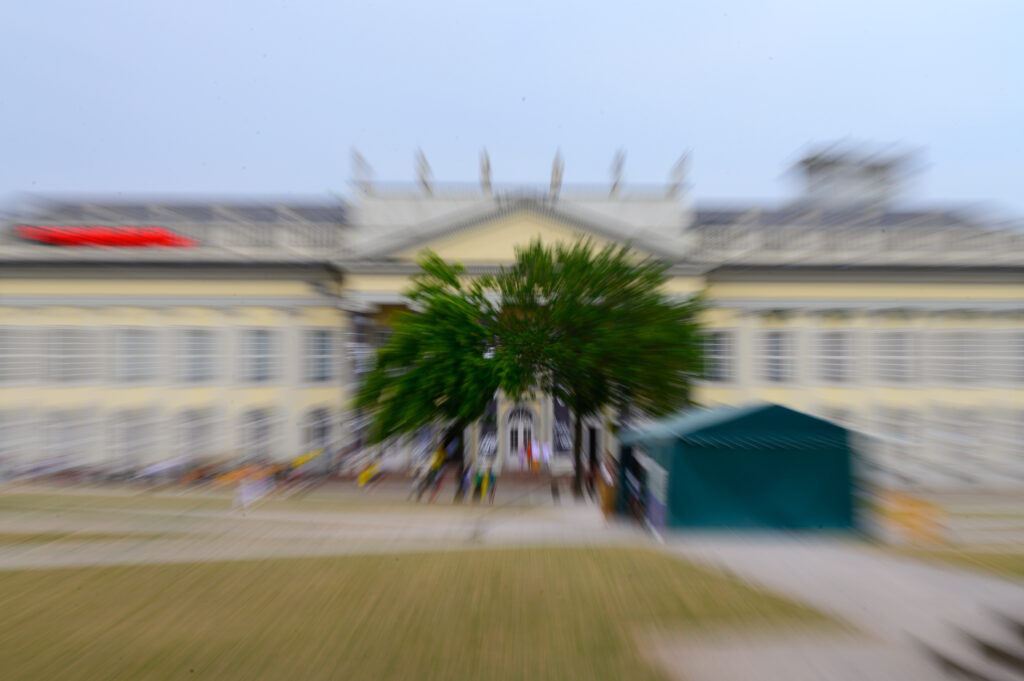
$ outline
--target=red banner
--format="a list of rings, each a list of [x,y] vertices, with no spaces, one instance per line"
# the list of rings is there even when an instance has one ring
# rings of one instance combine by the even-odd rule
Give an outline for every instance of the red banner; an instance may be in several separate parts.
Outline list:
[[[189,248],[197,246],[197,242],[163,227],[151,226],[54,226],[20,225],[14,228],[16,235],[23,239],[58,246],[85,247],[121,247],[144,248],[156,247]]]

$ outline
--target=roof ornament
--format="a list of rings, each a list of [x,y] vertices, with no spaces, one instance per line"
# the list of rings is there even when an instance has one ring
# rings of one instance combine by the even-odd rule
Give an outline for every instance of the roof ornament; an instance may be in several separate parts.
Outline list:
[[[670,171],[668,189],[668,195],[674,197],[678,195],[681,189],[685,186],[690,164],[691,152],[688,151],[681,155]]]
[[[419,183],[427,195],[433,195],[432,180],[432,170],[422,150],[418,148],[416,152],[415,159],[416,170]]]
[[[480,181],[481,187],[486,194],[492,194],[491,169],[491,164],[487,150],[485,148],[481,151],[480,160]]]
[[[612,184],[610,190],[610,196],[616,196],[618,193],[622,184],[625,159],[625,151],[619,148],[614,156],[610,170]]]
[[[372,168],[366,160],[357,149],[353,148],[351,155],[351,167],[352,181],[359,190],[366,194],[370,194],[372,190]]]
[[[557,198],[561,188],[564,169],[564,161],[559,150],[557,150],[553,162],[549,195],[553,198]]]

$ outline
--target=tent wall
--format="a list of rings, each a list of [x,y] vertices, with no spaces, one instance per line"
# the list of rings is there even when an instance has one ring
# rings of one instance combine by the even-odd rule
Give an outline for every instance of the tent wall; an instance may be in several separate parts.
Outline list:
[[[681,441],[676,441],[670,483],[670,504],[666,520],[669,526],[684,527],[774,528],[783,529],[848,529],[853,527],[853,509],[849,449],[841,445],[807,448],[780,448],[742,447],[714,448],[689,446]]]

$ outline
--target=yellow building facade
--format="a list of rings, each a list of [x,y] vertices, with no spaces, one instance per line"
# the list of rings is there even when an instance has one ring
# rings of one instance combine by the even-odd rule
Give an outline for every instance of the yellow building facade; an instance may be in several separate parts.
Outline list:
[[[424,249],[462,263],[471,277],[514,261],[516,248],[538,238],[547,243],[589,238],[599,244],[617,241],[671,265],[667,293],[683,296],[702,292],[710,305],[706,314],[708,371],[696,394],[705,405],[769,401],[833,419],[860,432],[867,463],[864,474],[887,486],[1024,486],[1024,239],[1021,232],[976,221],[954,211],[896,208],[882,195],[863,203],[829,202],[817,194],[779,206],[696,206],[677,187],[640,192],[496,191],[488,182],[479,189],[361,190],[347,206],[310,205],[54,204],[21,220],[30,225],[123,225],[144,220],[192,241],[192,246],[159,248],[57,245],[22,239],[13,222],[4,234],[0,280],[0,458],[8,468],[85,462],[100,469],[136,470],[178,458],[288,459],[319,447],[335,453],[360,448],[361,419],[348,408],[353,386],[381,343]],[[546,398],[514,403],[498,395],[487,416],[465,433],[470,452],[509,470],[524,467],[523,450],[567,468],[571,429],[566,408]],[[426,431],[382,450],[387,465],[408,466],[436,445],[436,434]],[[585,423],[583,450],[597,459],[616,449],[609,418]]]

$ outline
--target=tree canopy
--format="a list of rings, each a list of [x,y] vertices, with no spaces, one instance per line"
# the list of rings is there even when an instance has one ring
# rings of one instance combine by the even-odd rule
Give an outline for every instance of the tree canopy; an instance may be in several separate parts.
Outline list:
[[[547,393],[568,405],[575,417],[574,458],[579,489],[581,420],[610,407],[639,410],[656,416],[690,403],[692,380],[702,372],[702,342],[698,315],[702,308],[699,296],[680,299],[666,295],[667,265],[636,253],[627,246],[611,245],[599,248],[587,239],[575,243],[546,246],[537,240],[517,250],[516,262],[493,275],[468,280],[461,265],[446,263],[434,253],[425,255],[408,297],[413,310],[396,317],[388,343],[377,351],[376,363],[358,391],[357,405],[372,415],[371,440],[378,441],[440,421],[453,430],[463,428],[480,418],[499,389],[514,399],[533,393]]]
[[[421,272],[414,277],[412,289],[406,294],[412,309],[397,314],[392,323],[392,332],[384,346],[377,350],[374,366],[364,379],[357,392],[356,405],[371,416],[370,442],[379,442],[399,435],[411,433],[426,425],[440,424],[454,430],[463,428],[481,416],[499,388],[499,380],[491,349],[491,334],[485,320],[494,317],[490,303],[479,281],[466,281],[461,265],[447,263],[434,254],[427,254],[420,262]]]

